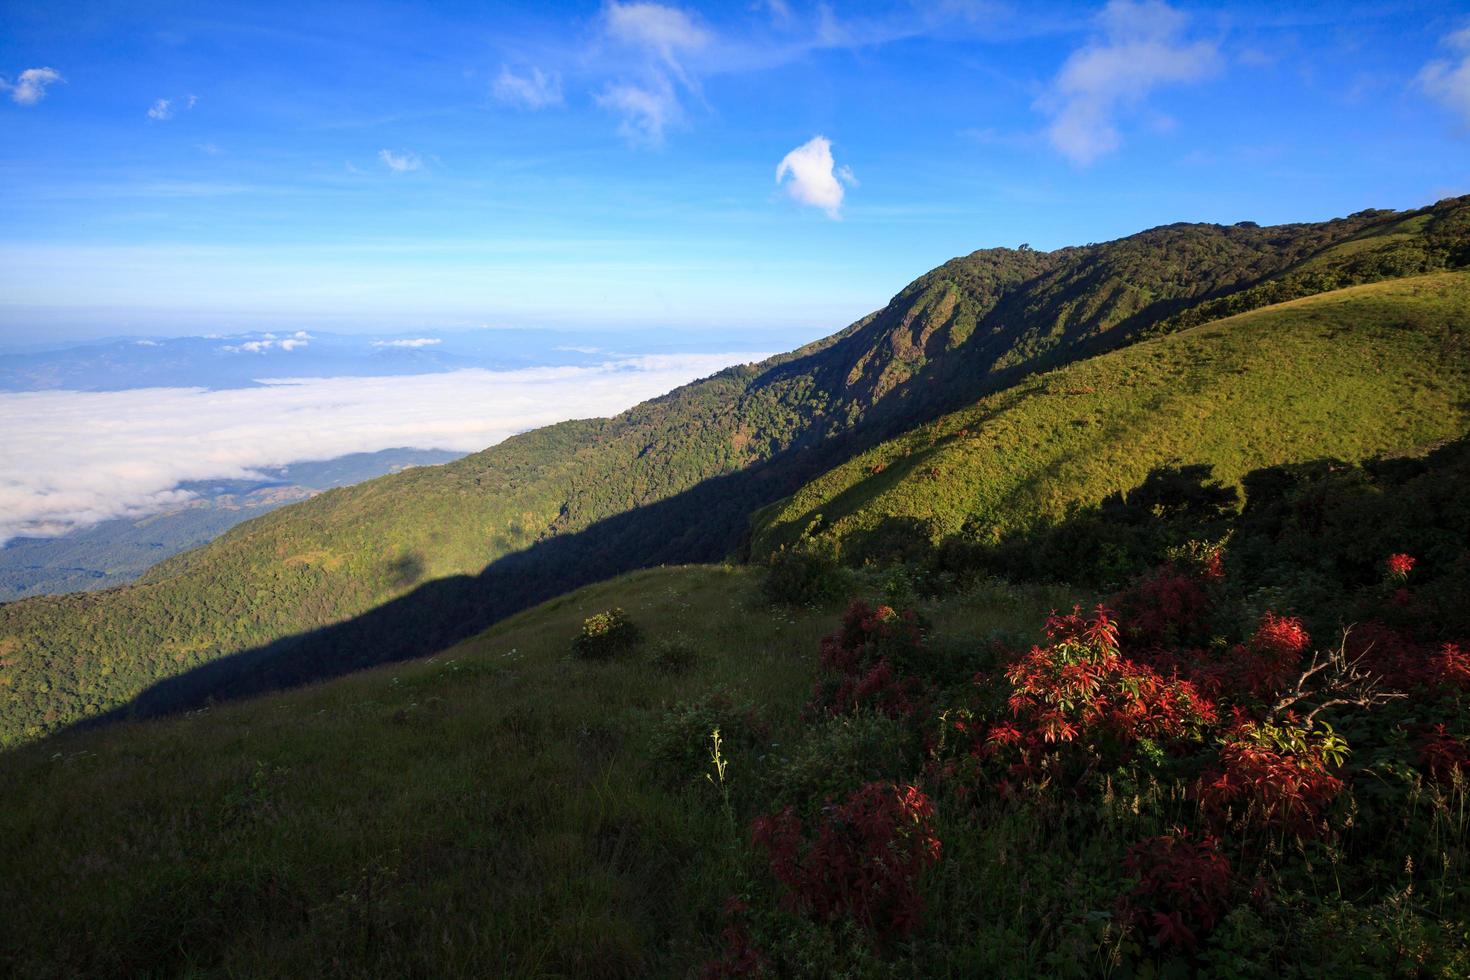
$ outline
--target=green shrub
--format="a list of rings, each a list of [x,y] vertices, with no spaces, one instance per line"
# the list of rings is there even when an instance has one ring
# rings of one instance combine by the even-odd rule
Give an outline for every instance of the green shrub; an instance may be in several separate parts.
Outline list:
[[[580,635],[573,641],[573,654],[580,659],[595,660],[605,660],[632,650],[641,641],[641,631],[626,615],[621,608],[614,608],[589,617],[584,621]]]
[[[659,673],[666,676],[677,676],[688,672],[698,661],[698,654],[691,640],[683,634],[675,634],[658,640],[652,647],[652,666]]]
[[[730,762],[732,780],[737,787],[750,787],[750,771],[769,740],[769,728],[752,704],[736,701],[724,692],[717,692],[697,701],[681,701],[669,708],[655,726],[650,741],[649,756],[656,771],[668,785],[704,782],[705,774],[711,772],[711,735],[717,728],[720,732],[722,756]]]
[[[789,756],[779,759],[768,773],[768,794],[775,810],[788,803],[804,810],[817,810],[829,797],[840,798],[870,782],[900,780],[916,769],[920,746],[912,727],[903,720],[868,712],[825,718],[811,727],[803,739],[791,747]]]
[[[806,548],[789,548],[782,547],[770,555],[762,588],[766,598],[773,603],[792,605],[814,605],[842,598],[847,588],[848,576],[833,554]]]

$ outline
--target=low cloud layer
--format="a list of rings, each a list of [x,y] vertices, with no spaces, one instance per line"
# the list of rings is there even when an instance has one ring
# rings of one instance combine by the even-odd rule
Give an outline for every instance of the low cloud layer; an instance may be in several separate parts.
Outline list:
[[[372,341],[371,346],[377,348],[397,348],[414,349],[437,345],[443,341],[439,338],[413,338],[409,339],[403,339]]]
[[[257,339],[250,340],[237,344],[220,346],[220,351],[228,353],[264,353],[277,349],[287,352],[306,347],[312,338],[310,334],[304,331],[298,331],[288,337],[278,337],[272,333],[263,334]]]
[[[51,536],[115,517],[144,515],[186,502],[190,495],[176,488],[183,481],[253,477],[257,468],[397,447],[433,448],[469,452],[488,447],[515,433],[570,418],[606,416],[730,364],[760,358],[758,353],[649,356],[620,360],[593,367],[555,367],[506,372],[477,370],[386,378],[335,378],[268,382],[264,387],[213,391],[194,388],[143,389],[118,392],[33,392],[0,394],[0,544],[15,536]]]
[[[783,184],[789,196],[798,203],[823,209],[833,220],[839,218],[844,197],[844,184],[855,185],[856,180],[847,166],[835,167],[830,141],[819,135],[788,153],[779,163],[776,170],[776,183]]]

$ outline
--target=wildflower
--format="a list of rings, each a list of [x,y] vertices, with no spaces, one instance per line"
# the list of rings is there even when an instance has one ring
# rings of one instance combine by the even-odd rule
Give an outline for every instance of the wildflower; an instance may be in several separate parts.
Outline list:
[[[1397,553],[1389,555],[1384,564],[1389,580],[1401,582],[1405,581],[1417,562],[1414,557],[1405,553]]]

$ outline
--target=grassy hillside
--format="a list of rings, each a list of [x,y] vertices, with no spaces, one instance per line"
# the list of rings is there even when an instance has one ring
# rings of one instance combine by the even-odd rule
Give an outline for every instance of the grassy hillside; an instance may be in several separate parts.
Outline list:
[[[851,458],[759,515],[752,553],[764,554],[807,537],[835,544],[854,562],[959,532],[982,540],[1136,485],[1152,467],[1167,462],[1208,462],[1227,481],[1266,465],[1329,455],[1350,459],[1461,435],[1470,424],[1470,274],[1447,273],[1350,288],[1274,306],[1145,342],[1040,375]]]
[[[917,602],[888,573],[840,572],[852,606],[771,606],[752,568],[703,566],[646,570],[560,597],[434,657],[172,718],[66,734],[0,754],[0,974],[7,976],[787,976],[1338,977],[1457,978],[1470,972],[1470,503],[1470,438],[1427,453],[1393,459],[1275,468],[1246,474],[1244,503],[1206,492],[1199,507],[1151,508],[1130,492],[1139,543],[1225,532],[1227,545],[1177,552],[1089,612],[1046,616],[1092,597],[990,580]],[[643,635],[602,660],[575,656],[590,616],[616,607]]]
[[[208,546],[162,563],[137,585],[88,595],[35,599],[0,606],[0,745],[25,740],[133,702],[136,710],[173,710],[221,693],[242,693],[439,650],[502,617],[574,586],[658,563],[717,560],[739,549],[753,511],[792,492],[853,454],[1043,368],[1122,344],[1151,329],[1173,329],[1188,310],[1291,276],[1285,294],[1464,263],[1469,200],[1461,198],[1413,213],[1369,212],[1318,225],[1169,225],[1114,242],[1053,251],[991,249],[953,260],[906,287],[888,306],[824,341],[761,364],[730,369],[608,419],[575,421],[530,432],[458,462],[331,492],[244,524]],[[1332,275],[1304,278],[1297,273],[1316,260]],[[1364,243],[1346,257],[1331,251],[1352,242]]]
[[[544,976],[679,975],[715,954],[720,902],[739,882],[722,845],[728,832],[697,743],[688,766],[656,748],[671,705],[725,691],[734,703],[759,705],[757,722],[770,725],[771,752],[798,730],[797,711],[813,680],[813,651],[837,610],[773,610],[760,602],[750,570],[696,566],[647,571],[581,590],[514,618],[438,656],[177,718],[62,736],[0,755],[0,972],[12,977],[158,975],[209,972],[254,976],[441,976],[498,973]],[[1030,635],[1065,594],[1032,589],[984,592],[933,610],[940,635],[980,636],[998,628]],[[639,653],[606,664],[573,661],[569,647],[586,615],[620,605],[647,635]],[[757,750],[741,744],[727,720],[732,785],[753,791]],[[660,641],[685,637],[693,663],[659,667]]]

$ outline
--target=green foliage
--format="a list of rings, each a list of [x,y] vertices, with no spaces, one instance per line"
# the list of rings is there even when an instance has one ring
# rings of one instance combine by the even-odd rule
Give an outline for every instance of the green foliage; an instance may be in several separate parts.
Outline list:
[[[584,620],[580,632],[573,642],[572,647],[575,657],[586,660],[606,660],[631,651],[639,644],[642,634],[638,626],[630,620],[621,608],[613,608],[593,615]]]
[[[650,649],[650,661],[655,671],[664,676],[678,676],[687,673],[695,667],[699,660],[699,653],[692,640],[685,634],[676,634],[661,638],[653,643]]]
[[[829,799],[840,799],[865,784],[876,781],[897,781],[914,769],[920,746],[911,725],[878,713],[865,712],[819,719],[795,744],[781,748],[778,761],[770,770],[768,796],[776,808],[792,804],[805,809],[804,817],[809,818]]]
[[[842,597],[849,587],[847,576],[834,555],[828,551],[799,547],[788,548],[782,547],[771,553],[766,563],[763,592],[771,603],[795,605],[813,605],[832,601]]]
[[[722,757],[735,771],[730,777],[745,785],[756,759],[764,752],[770,737],[770,729],[752,703],[737,700],[728,693],[717,692],[695,700],[677,702],[664,713],[653,729],[649,744],[649,756],[654,768],[668,784],[708,783],[707,776],[713,775],[711,759],[712,733],[720,732]]]

